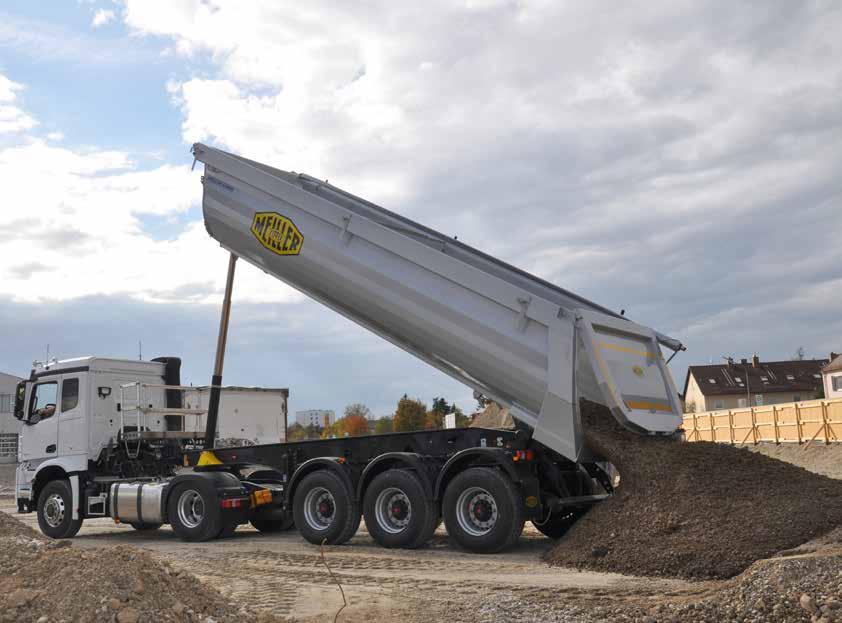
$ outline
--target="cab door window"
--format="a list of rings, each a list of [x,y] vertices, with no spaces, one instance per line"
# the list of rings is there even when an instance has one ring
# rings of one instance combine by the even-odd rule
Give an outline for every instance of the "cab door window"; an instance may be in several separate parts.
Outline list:
[[[30,407],[29,420],[32,423],[36,423],[41,420],[48,418],[55,414],[56,410],[58,386],[56,382],[36,384],[33,394]]]
[[[61,412],[63,413],[73,409],[78,406],[79,398],[79,378],[73,378],[71,379],[66,379],[62,381],[61,398]]]

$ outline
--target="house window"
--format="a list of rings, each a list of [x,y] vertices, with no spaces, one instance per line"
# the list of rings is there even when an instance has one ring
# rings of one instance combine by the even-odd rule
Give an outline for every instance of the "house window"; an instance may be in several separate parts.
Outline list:
[[[10,413],[12,410],[12,394],[0,394],[0,413]]]
[[[755,397],[755,402],[756,406],[763,406],[764,402],[764,399],[762,394],[756,394]]]
[[[761,381],[764,383],[768,383],[769,380],[767,376],[761,376]]]
[[[716,380],[712,378],[708,379],[710,384],[716,384]]]
[[[795,379],[794,375],[790,374],[787,374],[786,376],[787,380],[792,381],[796,380]]]
[[[832,377],[832,387],[834,391],[842,391],[842,375],[840,376],[836,376]]]
[[[738,405],[740,408],[744,408],[747,406],[747,402],[746,398],[739,398],[738,401]]]
[[[724,408],[723,401],[721,400],[716,400],[714,403],[714,409],[719,410],[723,409]]]
[[[801,396],[799,395],[794,395],[793,398],[793,402],[800,402],[801,400]]]

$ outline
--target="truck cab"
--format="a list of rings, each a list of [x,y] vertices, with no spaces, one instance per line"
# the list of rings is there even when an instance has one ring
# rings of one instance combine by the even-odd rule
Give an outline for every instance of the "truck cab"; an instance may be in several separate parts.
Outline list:
[[[29,378],[18,385],[14,415],[24,423],[20,434],[16,480],[16,497],[20,512],[34,511],[43,486],[54,480],[65,480],[70,487],[73,507],[66,509],[74,519],[78,517],[80,494],[80,475],[93,473],[123,452],[131,455],[139,445],[137,431],[153,432],[166,430],[171,424],[164,412],[168,406],[165,382],[168,368],[177,367],[178,360],[138,361],[96,357],[34,363]]]

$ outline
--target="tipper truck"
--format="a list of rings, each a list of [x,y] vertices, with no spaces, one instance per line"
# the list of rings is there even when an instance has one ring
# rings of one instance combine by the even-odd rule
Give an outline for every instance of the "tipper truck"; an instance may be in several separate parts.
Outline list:
[[[606,406],[621,425],[642,435],[673,435],[681,423],[681,405],[661,350],[682,351],[682,343],[612,311],[314,177],[281,170],[197,143],[192,155],[203,164],[203,214],[207,232],[230,254],[205,431],[191,431],[185,423],[194,412],[181,401],[177,358],[137,362],[93,358],[39,363],[18,389],[14,414],[23,421],[16,491],[19,512],[36,512],[42,532],[57,539],[74,536],[85,518],[108,517],[146,531],[168,523],[183,540],[204,541],[229,535],[244,522],[265,533],[294,528],[310,543],[342,544],[355,534],[363,516],[371,538],[384,547],[418,548],[427,542],[443,519],[450,539],[467,550],[483,553],[497,552],[516,542],[527,519],[548,536],[558,537],[591,506],[613,493],[612,468],[584,444],[579,404],[586,399]],[[509,410],[516,424],[515,429],[458,428],[227,448],[215,447],[218,406],[237,258],[245,260],[368,329]]]

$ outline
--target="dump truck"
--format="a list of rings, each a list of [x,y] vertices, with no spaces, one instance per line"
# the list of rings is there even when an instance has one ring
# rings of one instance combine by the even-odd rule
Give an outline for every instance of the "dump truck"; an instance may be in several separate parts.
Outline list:
[[[680,403],[662,352],[683,350],[681,342],[422,225],[311,176],[277,169],[200,143],[191,152],[203,165],[203,215],[208,234],[230,254],[205,431],[190,430],[172,357],[147,363],[92,358],[39,363],[18,389],[14,414],[24,422],[16,487],[19,512],[36,512],[43,532],[55,539],[74,536],[85,518],[108,517],[146,531],[168,523],[183,540],[202,541],[228,536],[241,524],[250,523],[263,533],[295,528],[310,543],[343,544],[355,534],[363,517],[370,536],[383,547],[417,548],[428,542],[442,519],[452,542],[472,552],[495,553],[517,542],[526,520],[551,537],[561,536],[588,508],[613,493],[612,468],[585,445],[579,407],[584,399],[606,406],[621,425],[642,435],[673,435],[682,422]],[[508,409],[517,425],[512,429],[461,428],[225,448],[214,447],[235,271],[240,258],[272,275]]]

